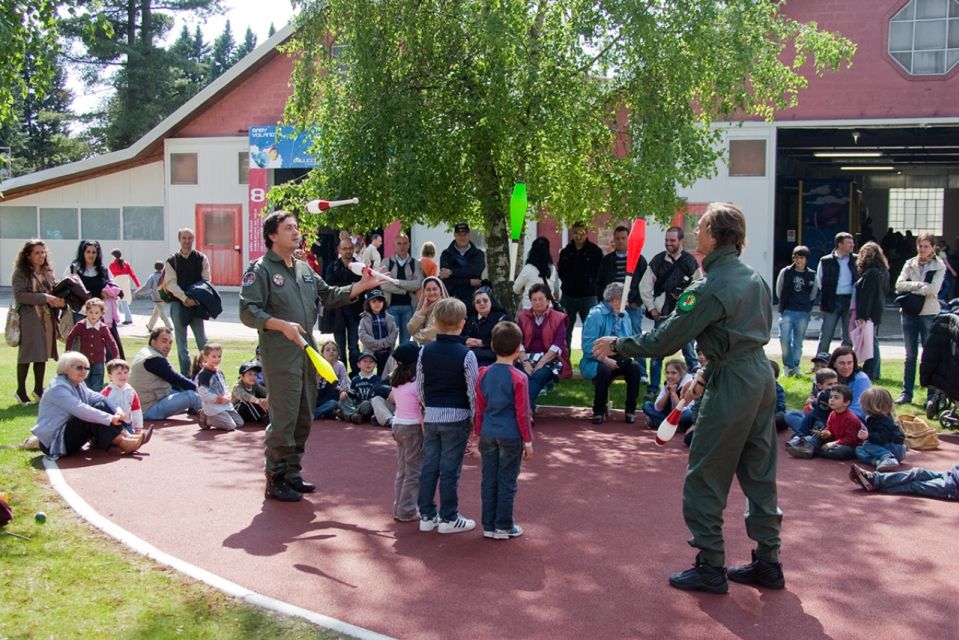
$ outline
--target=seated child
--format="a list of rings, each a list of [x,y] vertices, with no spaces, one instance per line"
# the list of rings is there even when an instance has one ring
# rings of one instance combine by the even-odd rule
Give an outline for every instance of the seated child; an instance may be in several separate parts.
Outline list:
[[[804,414],[796,425],[794,431],[795,435],[785,443],[787,450],[802,444],[804,439],[812,435],[813,431],[818,431],[824,428],[830,412],[829,399],[831,390],[838,382],[838,374],[832,369],[824,367],[817,370],[814,376],[815,392],[808,397],[803,409]]]
[[[205,430],[212,428],[228,431],[232,431],[244,424],[243,418],[234,410],[231,397],[228,393],[225,376],[219,368],[222,357],[222,347],[218,344],[208,342],[194,361],[194,370],[198,370],[195,376],[197,390],[202,402],[201,410],[198,415],[200,428]]]
[[[366,296],[364,304],[364,313],[360,315],[358,330],[358,339],[363,349],[372,353],[375,359],[377,375],[382,375],[384,367],[396,343],[399,331],[393,316],[386,312],[386,301],[383,292],[379,289],[373,289]]]
[[[112,359],[106,365],[107,372],[110,382],[102,392],[103,397],[110,397],[117,407],[121,408],[128,418],[129,424],[124,426],[130,433],[139,434],[143,428],[143,414],[137,392],[129,385],[130,365],[123,359]]]
[[[670,359],[665,364],[665,382],[655,402],[646,401],[642,408],[647,417],[647,428],[656,429],[680,400],[686,387],[693,379],[692,375],[688,374],[684,359]]]
[[[870,387],[864,391],[860,397],[860,403],[867,417],[863,432],[866,441],[856,448],[856,456],[860,461],[875,466],[877,471],[887,471],[897,468],[906,455],[906,450],[904,434],[895,420],[893,399],[886,389],[879,387]]]
[[[702,399],[701,397],[690,402],[687,406],[688,412],[683,410],[678,429],[684,432],[684,443],[686,447],[690,447],[695,433],[695,424],[697,420]],[[704,370],[708,364],[708,360],[697,342],[695,349],[696,356],[699,366],[698,371]]]
[[[337,382],[332,383],[319,376],[317,398],[314,413],[314,419],[335,419],[340,401],[346,399],[350,386],[350,380],[345,366],[339,359],[338,348],[334,340],[329,340],[321,346],[320,352],[322,357],[330,363],[337,377]]]
[[[774,374],[776,393],[776,405],[774,417],[777,432],[783,431],[788,427],[785,421],[786,403],[786,394],[784,389],[778,381],[780,374],[780,368],[778,363],[770,359],[769,361]]]
[[[351,381],[350,389],[346,393],[347,397],[339,402],[339,416],[341,420],[348,421],[358,424],[368,421],[373,415],[372,398],[377,395],[388,395],[390,389],[374,371],[376,364],[375,356],[370,351],[364,351],[359,357],[357,364],[360,371]]]
[[[257,382],[257,374],[261,372],[262,368],[259,364],[251,362],[240,365],[239,370],[239,379],[232,389],[231,396],[234,410],[238,413],[245,423],[256,423],[269,422],[269,416],[268,411],[269,407],[267,390],[263,385]]]
[[[859,445],[862,425],[861,421],[849,408],[852,402],[852,391],[847,385],[837,384],[831,389],[829,403],[831,411],[826,423],[826,428],[820,431],[813,431],[811,436],[804,441],[802,445],[786,450],[795,457],[812,457],[812,455],[837,460],[846,460],[855,458],[855,448]],[[811,455],[805,455],[811,450]]]
[[[474,420],[474,431],[480,438],[480,450],[482,457],[482,523],[485,537],[500,540],[514,538],[523,535],[523,529],[513,521],[513,507],[522,460],[532,457],[532,422],[527,377],[514,366],[522,339],[522,332],[516,323],[502,321],[492,329],[491,346],[498,359],[494,364],[480,369],[476,383],[476,410]]]
[[[86,316],[84,320],[76,323],[66,338],[65,342],[67,349],[71,349],[75,340],[79,340],[79,347],[75,349],[87,357],[90,365],[90,370],[85,382],[89,389],[99,392],[103,389],[104,365],[107,360],[119,357],[118,345],[110,331],[109,326],[103,319],[106,308],[104,301],[98,298],[90,298],[84,303],[83,311]]]
[[[959,500],[959,465],[955,465],[949,471],[936,472],[920,467],[915,467],[907,471],[883,472],[870,472],[854,464],[850,467],[849,478],[864,490],[890,494],[913,495],[951,500]]]

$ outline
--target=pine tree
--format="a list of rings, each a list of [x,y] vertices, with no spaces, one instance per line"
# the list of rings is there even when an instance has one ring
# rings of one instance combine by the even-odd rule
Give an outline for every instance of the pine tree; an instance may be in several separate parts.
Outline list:
[[[257,38],[250,28],[248,27],[245,34],[243,42],[237,47],[233,55],[233,65],[251,52],[256,48]]]
[[[208,76],[208,82],[211,82],[227,70],[233,63],[233,54],[235,47],[235,43],[231,29],[230,21],[227,20],[223,31],[214,41],[210,60]]]
[[[271,22],[269,27],[267,36],[268,38],[273,36],[276,32],[276,30],[273,23]]]

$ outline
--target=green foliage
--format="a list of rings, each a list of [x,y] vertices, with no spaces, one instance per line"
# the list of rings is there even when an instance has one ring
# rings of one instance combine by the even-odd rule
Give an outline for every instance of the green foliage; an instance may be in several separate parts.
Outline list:
[[[464,217],[486,233],[491,280],[506,281],[507,203],[515,181],[527,182],[531,218],[544,212],[565,223],[608,211],[615,220],[642,214],[666,221],[680,205],[675,188],[712,175],[721,153],[713,121],[771,114],[794,104],[810,57],[817,73],[847,62],[856,48],[849,40],[785,18],[778,0],[621,0],[612,2],[529,0],[357,3],[350,0],[300,0],[296,35],[287,49],[297,57],[286,120],[304,131],[320,131],[313,144],[320,165],[301,182],[273,189],[272,199],[299,209],[308,198],[359,196],[360,206],[339,209],[324,218],[324,224],[366,230],[400,218],[405,224],[449,225]]]
[[[210,58],[210,65],[208,81],[212,81],[221,75],[233,64],[234,58],[235,43],[231,29],[230,21],[227,20],[223,31],[214,41],[212,51]]]
[[[257,39],[251,28],[247,27],[243,42],[238,45],[233,53],[232,63],[234,64],[253,51],[256,47],[257,43]]]

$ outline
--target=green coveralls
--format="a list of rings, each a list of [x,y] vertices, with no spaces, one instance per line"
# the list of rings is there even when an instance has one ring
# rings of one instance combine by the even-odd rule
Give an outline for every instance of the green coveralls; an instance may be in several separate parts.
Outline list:
[[[770,562],[778,562],[782,514],[777,503],[776,471],[777,453],[774,419],[776,396],[773,372],[762,347],[769,341],[772,318],[771,290],[761,277],[738,258],[734,247],[718,247],[702,261],[708,277],[689,285],[673,313],[650,333],[617,341],[618,352],[632,357],[666,357],[679,351],[682,346],[694,338],[709,361],[705,370],[706,384],[690,450],[683,492],[683,514],[692,536],[689,543],[700,550],[700,560],[714,567],[726,566],[722,530],[723,514],[733,476],[737,476],[747,500],[745,516],[748,536],[757,542],[757,557]]]
[[[302,458],[312,422],[318,384],[317,374],[302,348],[287,339],[282,333],[265,329],[264,325],[271,318],[297,323],[308,332],[304,337],[309,344],[316,347],[312,332],[317,320],[318,300],[328,307],[342,306],[350,302],[350,286],[332,288],[316,275],[305,261],[294,259],[292,267],[287,267],[282,258],[270,250],[262,257],[250,264],[243,278],[240,296],[240,319],[246,325],[258,329],[264,377],[268,390],[270,422],[265,434],[265,468],[268,475],[282,474],[285,479],[300,478]]]

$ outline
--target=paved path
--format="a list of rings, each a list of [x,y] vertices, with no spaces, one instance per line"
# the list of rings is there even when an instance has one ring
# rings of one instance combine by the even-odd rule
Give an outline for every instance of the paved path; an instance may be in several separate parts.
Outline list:
[[[779,472],[787,590],[768,593],[732,583],[728,596],[683,593],[666,586],[668,573],[689,566],[693,557],[681,515],[680,496],[686,453],[678,439],[663,450],[654,446],[651,432],[616,422],[593,428],[582,410],[552,411],[538,420],[535,458],[523,467],[515,511],[527,534],[508,543],[483,539],[478,531],[450,536],[420,533],[415,523],[398,524],[390,518],[395,447],[386,429],[317,421],[306,449],[305,476],[318,483],[320,491],[293,505],[262,500],[262,430],[245,428],[233,433],[201,431],[183,419],[163,424],[143,455],[120,457],[93,451],[60,460],[66,481],[100,513],[162,550],[260,593],[376,631],[399,638],[629,638],[752,639],[956,638],[956,583],[959,549],[954,543],[956,504],[926,499],[863,494],[846,479],[847,463],[781,457]],[[743,497],[736,485],[725,516],[730,563],[748,558],[750,546],[742,520]],[[479,458],[466,460],[460,490],[461,511],[479,517]],[[910,453],[910,463],[942,469],[959,460],[959,444],[950,440],[940,451]]]

